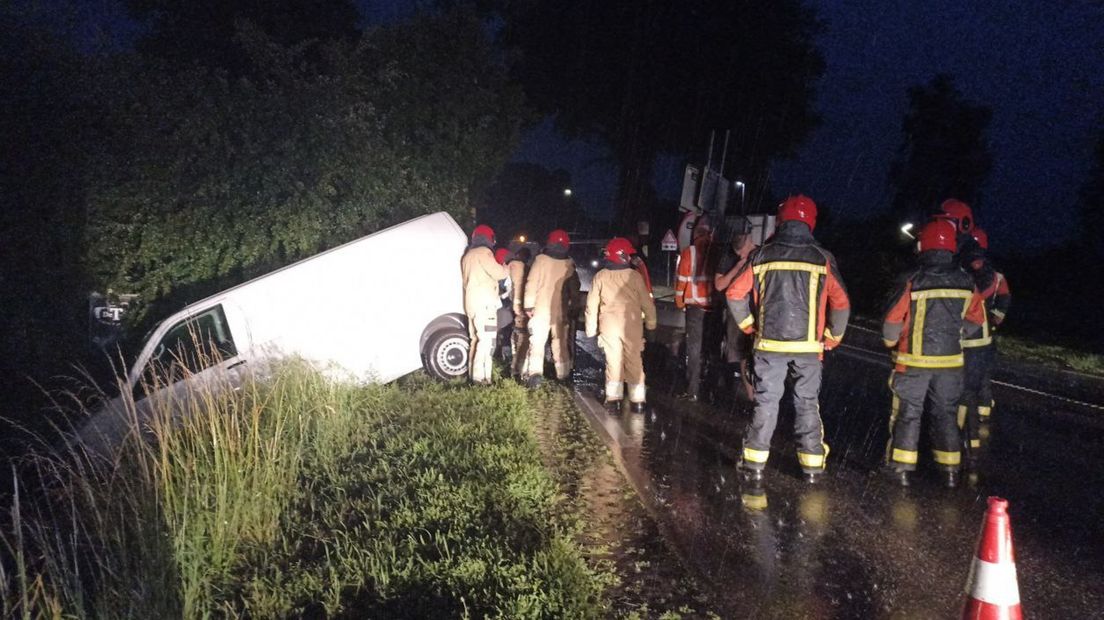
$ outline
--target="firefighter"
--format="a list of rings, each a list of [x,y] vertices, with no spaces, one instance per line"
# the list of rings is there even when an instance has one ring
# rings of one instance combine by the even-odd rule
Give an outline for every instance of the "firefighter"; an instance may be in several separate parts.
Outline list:
[[[744,437],[741,467],[747,477],[754,482],[761,479],[769,456],[770,444],[777,422],[778,411],[788,377],[793,379],[793,396],[798,460],[808,482],[816,483],[824,471],[828,452],[819,411],[819,398],[823,352],[836,346],[843,337],[850,314],[849,300],[833,256],[816,242],[813,236],[817,213],[815,202],[803,195],[788,197],[778,208],[779,227],[769,242],[752,252],[726,292],[730,312],[742,331],[754,335],[754,354],[755,410]]]
[[[526,380],[531,388],[538,386],[544,374],[545,346],[551,336],[552,353],[557,379],[563,381],[569,378],[573,366],[569,340],[573,335],[566,311],[564,285],[575,275],[575,263],[568,255],[570,240],[565,230],[557,229],[549,233],[545,249],[534,261],[526,278],[523,296],[523,306],[528,319],[530,338]]]
[[[976,462],[977,452],[981,446],[980,422],[987,421],[994,403],[991,388],[992,368],[995,362],[996,352],[995,332],[1006,316],[1011,300],[1010,288],[1004,275],[994,269],[987,255],[989,245],[987,233],[976,225],[971,232],[976,244],[976,249],[963,256],[963,262],[985,304],[984,321],[976,338],[964,339],[962,344],[964,351],[964,390],[958,406],[958,426],[964,432],[965,462],[971,466]]]
[[[713,281],[716,262],[713,258],[713,230],[707,218],[703,216],[698,219],[692,232],[692,242],[680,254],[677,271],[677,279],[674,291],[675,306],[685,312],[685,342],[687,366],[686,371],[687,387],[685,397],[692,401],[697,401],[699,396],[703,363],[702,354],[703,342],[711,345],[719,340],[716,334],[716,315],[713,311]]]
[[[748,365],[751,348],[750,338],[743,332],[732,318],[732,314],[724,311],[724,322],[725,330],[724,341],[725,379],[732,382],[731,388],[739,387],[749,401],[753,399],[753,389],[748,372]],[[714,279],[715,296],[721,299],[720,304],[724,306],[724,293],[732,283],[755,246],[751,235],[750,224],[746,218],[740,218],[732,228],[728,251],[720,258]]]
[[[514,324],[511,339],[511,349],[512,353],[511,374],[515,379],[527,376],[526,370],[528,360],[529,346],[528,318],[524,310],[524,287],[531,253],[528,247],[521,246],[513,254],[507,264],[513,287],[511,300],[514,319]]]
[[[916,469],[922,416],[927,400],[930,413],[930,433],[934,459],[948,488],[956,487],[961,458],[961,441],[955,418],[955,409],[963,389],[963,368],[962,337],[975,337],[984,321],[984,306],[971,277],[956,265],[954,256],[957,246],[955,225],[943,219],[933,219],[920,231],[918,267],[904,276],[893,296],[882,327],[885,345],[893,350],[894,371],[891,376],[892,408],[886,458],[888,474],[900,485],[908,487],[910,473]]]
[[[585,316],[587,338],[598,336],[598,346],[605,354],[605,404],[614,411],[619,411],[627,382],[629,400],[633,412],[642,412],[646,398],[645,377],[642,360],[644,344],[644,328],[652,332],[657,326],[656,307],[643,279],[630,263],[635,250],[625,238],[613,238],[606,245],[605,265],[595,275],[588,295]]]
[[[499,294],[499,283],[508,277],[507,268],[497,262],[493,251],[495,240],[494,230],[486,225],[478,225],[473,232],[470,244],[461,261],[464,296],[464,306],[468,321],[470,343],[469,372],[472,383],[489,384],[492,376],[491,369],[497,330],[497,313],[501,305]]]

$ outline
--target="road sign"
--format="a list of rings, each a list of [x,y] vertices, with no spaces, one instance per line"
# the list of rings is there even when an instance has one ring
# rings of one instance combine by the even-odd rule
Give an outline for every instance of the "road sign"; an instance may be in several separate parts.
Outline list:
[[[661,251],[677,251],[678,247],[678,243],[673,230],[668,229],[661,241]]]

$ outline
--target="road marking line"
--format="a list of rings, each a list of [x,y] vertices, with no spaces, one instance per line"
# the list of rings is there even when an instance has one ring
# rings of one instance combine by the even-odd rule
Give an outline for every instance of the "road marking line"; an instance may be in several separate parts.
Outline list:
[[[1104,406],[1098,404],[1086,402],[1039,390],[999,380],[993,379],[992,383],[997,385],[1074,405],[1081,407],[1098,411],[1104,411]],[[840,352],[858,359],[890,368],[893,364],[887,359],[882,359],[877,352],[852,345],[842,344],[837,348],[849,350]]]

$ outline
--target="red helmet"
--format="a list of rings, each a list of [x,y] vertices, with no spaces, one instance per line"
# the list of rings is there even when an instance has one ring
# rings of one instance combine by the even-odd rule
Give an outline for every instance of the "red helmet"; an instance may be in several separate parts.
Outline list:
[[[509,257],[511,251],[507,248],[500,248],[495,251],[495,259],[500,265],[504,265]]]
[[[988,236],[985,230],[975,226],[971,232],[974,239],[982,249],[988,250],[989,244]]]
[[[800,221],[806,223],[811,230],[815,228],[817,215],[817,208],[813,200],[804,195],[798,194],[799,195],[789,197],[779,206],[778,217],[780,222],[791,221]]]
[[[559,246],[565,249],[569,248],[570,242],[568,233],[561,229],[555,229],[549,233],[546,245],[551,246]]]
[[[636,253],[635,249],[627,239],[620,237],[615,237],[608,242],[605,249],[607,258],[612,262],[618,264],[628,264],[630,256]]]
[[[953,253],[957,250],[956,231],[954,224],[946,219],[934,219],[925,225],[918,236],[921,252],[932,250],[946,250]]]
[[[479,225],[473,230],[471,238],[473,243],[481,238],[491,245],[495,244],[495,234],[492,228],[486,225]]]
[[[940,206],[941,215],[935,217],[942,217],[953,222],[959,232],[969,233],[974,227],[974,219],[971,207],[965,203],[956,199],[952,198],[944,201]]]

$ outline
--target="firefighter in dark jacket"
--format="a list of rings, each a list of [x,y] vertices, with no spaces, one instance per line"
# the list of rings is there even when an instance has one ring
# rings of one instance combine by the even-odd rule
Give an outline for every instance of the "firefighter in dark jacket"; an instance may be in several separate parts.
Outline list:
[[[992,369],[995,362],[996,352],[995,332],[1005,318],[1011,302],[1011,294],[1007,280],[1003,274],[995,270],[987,255],[989,244],[987,235],[984,230],[975,226],[972,235],[976,243],[973,249],[961,256],[960,262],[964,264],[985,304],[984,321],[977,337],[964,339],[962,344],[964,349],[964,390],[958,406],[958,425],[964,434],[964,442],[967,464],[972,466],[981,447],[981,423],[989,418],[994,403],[991,388]]]
[[[754,371],[756,404],[753,418],[745,434],[741,466],[751,482],[760,480],[768,459],[771,439],[776,426],[779,406],[788,376],[792,378],[798,460],[808,482],[816,482],[824,470],[828,451],[819,410],[819,398],[823,351],[835,347],[843,337],[850,313],[849,300],[833,256],[816,242],[812,234],[816,221],[816,204],[805,195],[790,196],[778,209],[779,228],[771,240],[753,252],[726,292],[730,312],[740,329],[754,335]]]
[[[893,350],[894,371],[891,376],[892,408],[890,419],[890,437],[887,447],[887,471],[897,483],[908,487],[910,473],[916,469],[922,416],[926,400],[930,407],[930,433],[934,460],[942,473],[945,486],[954,488],[961,463],[961,439],[955,419],[955,409],[963,390],[963,364],[962,339],[976,336],[984,320],[984,306],[971,277],[955,263],[956,231],[953,224],[943,219],[935,219],[923,227],[919,236],[919,266],[904,277],[894,294],[882,328],[885,345]]]

